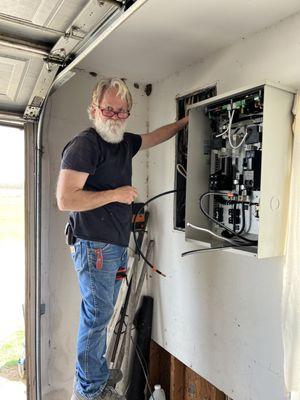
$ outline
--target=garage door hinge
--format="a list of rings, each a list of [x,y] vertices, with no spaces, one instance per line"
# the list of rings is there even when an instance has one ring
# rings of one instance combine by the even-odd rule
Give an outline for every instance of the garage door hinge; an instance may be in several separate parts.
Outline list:
[[[54,65],[58,65],[62,67],[66,66],[66,53],[65,49],[59,49],[52,52],[48,55],[48,56],[44,58],[44,60],[47,66],[48,71],[51,71]]]
[[[78,27],[74,25],[67,30],[64,36],[66,38],[70,38],[78,40],[80,40],[84,39],[85,35],[85,32],[84,32]]]

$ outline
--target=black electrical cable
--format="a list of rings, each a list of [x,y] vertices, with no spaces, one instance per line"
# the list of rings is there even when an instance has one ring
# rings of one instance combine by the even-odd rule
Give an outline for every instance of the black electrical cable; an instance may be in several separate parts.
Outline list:
[[[237,205],[238,204],[234,203],[233,208],[233,217],[232,215],[233,219],[233,231],[236,232],[236,215]]]
[[[241,222],[241,227],[237,232],[238,234],[242,234],[244,230],[245,226],[245,204],[243,201],[241,205],[242,205]],[[234,203],[234,216],[236,215],[237,206],[238,202]],[[236,223],[235,218],[233,218],[234,226],[233,224],[233,229],[236,233]]]
[[[139,208],[137,212],[135,214],[133,221],[133,237],[135,242],[136,248],[139,254],[150,268],[155,272],[165,277],[167,276],[159,270],[158,269],[158,268],[149,262],[142,252],[141,248],[138,242],[136,235],[136,231],[135,226],[137,217],[140,212],[144,209],[146,205],[160,197],[173,193],[179,192],[179,190],[171,190],[162,193],[151,198],[143,204],[143,206]]]
[[[185,252],[180,255],[183,257],[197,253],[204,252],[211,252],[217,250],[223,250],[229,248],[235,248],[246,247],[250,247],[250,245],[245,243],[241,244],[240,244],[225,246],[220,246],[211,248],[197,249]]]
[[[242,228],[239,233],[235,232],[212,217],[203,209],[201,202],[204,197],[211,194],[224,196],[224,193],[212,192],[207,192],[200,196],[199,203],[201,211],[211,220],[216,223],[227,231],[231,233],[235,236],[241,239],[246,243],[237,243],[236,245],[228,246],[222,246],[213,248],[205,249],[199,249],[186,252],[181,254],[182,257],[191,254],[206,251],[213,251],[218,249],[233,248],[249,246],[253,245],[257,245],[258,242],[253,240],[247,239],[239,234],[244,230],[245,222],[244,204],[242,205],[243,219],[243,223]],[[138,254],[142,257],[148,266],[155,272],[165,277],[167,276],[160,271],[157,267],[150,263],[144,255],[138,242],[136,235],[136,221],[137,217],[144,208],[151,202],[165,195],[178,192],[182,190],[171,190],[162,193],[151,198],[140,207],[136,213],[133,220],[133,236]]]
[[[242,224],[240,230],[239,229],[238,234],[244,233],[243,232],[245,228],[245,204],[243,201],[242,206]]]
[[[245,214],[245,204],[246,203],[242,202],[242,224],[240,230],[236,233],[241,234],[242,234],[245,228],[245,223],[246,219]],[[234,236],[232,235],[232,233],[230,237]],[[239,203],[234,203],[237,204]],[[250,205],[251,207],[251,204]]]
[[[225,194],[221,192],[207,192],[203,194],[202,194],[199,199],[199,205],[200,209],[204,215],[215,223],[222,227],[222,228],[226,230],[243,241],[248,243],[248,245],[257,245],[257,240],[254,240],[248,239],[244,237],[238,233],[229,228],[225,225],[215,219],[209,215],[203,207],[202,202],[203,198],[208,196],[209,195],[219,195],[224,196]]]

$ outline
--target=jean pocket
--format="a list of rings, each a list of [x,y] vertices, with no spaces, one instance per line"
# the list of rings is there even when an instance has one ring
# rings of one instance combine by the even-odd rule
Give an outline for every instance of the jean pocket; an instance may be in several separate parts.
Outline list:
[[[121,259],[123,251],[121,251],[121,247],[113,244],[108,244],[100,243],[102,244],[96,243],[98,244],[87,248],[87,254],[89,266],[92,269],[99,271],[110,272],[115,273],[117,269]]]
[[[71,255],[76,272],[80,272],[83,268],[82,251],[82,247],[81,242],[76,242],[74,245],[70,246]]]

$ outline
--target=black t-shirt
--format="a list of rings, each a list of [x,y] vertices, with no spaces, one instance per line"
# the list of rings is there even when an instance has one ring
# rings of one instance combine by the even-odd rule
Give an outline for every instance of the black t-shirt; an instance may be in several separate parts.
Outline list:
[[[132,158],[138,151],[141,145],[141,136],[136,134],[128,133],[124,133],[124,139],[119,143],[112,144],[107,142],[98,134],[94,128],[89,128],[79,134],[68,143],[63,150],[62,155],[61,168],[74,170],[88,173],[89,175],[85,184],[83,190],[98,191],[112,190],[122,186],[131,185],[132,169]],[[118,202],[114,202],[92,210],[81,212],[71,212],[69,218],[75,237],[93,241],[100,241],[124,246],[128,245],[130,233],[130,227],[132,215],[132,206]]]

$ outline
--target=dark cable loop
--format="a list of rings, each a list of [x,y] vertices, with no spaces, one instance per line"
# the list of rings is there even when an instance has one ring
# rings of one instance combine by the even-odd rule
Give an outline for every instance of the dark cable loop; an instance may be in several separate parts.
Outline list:
[[[238,234],[242,234],[245,228],[245,217],[246,219],[245,212],[245,205],[246,204],[242,203],[242,223],[241,228],[238,232]]]
[[[136,235],[136,231],[135,227],[136,221],[138,215],[145,207],[147,205],[158,198],[168,194],[174,193],[180,191],[178,190],[171,190],[162,193],[151,198],[143,204],[143,205],[136,213],[133,220],[133,235],[136,247],[137,250],[139,254],[150,268],[155,272],[165,277],[167,276],[159,270],[152,264],[148,261],[142,252],[142,251],[139,245]]]
[[[231,248],[240,247],[246,246],[257,245],[258,242],[253,240],[248,239],[239,234],[240,233],[235,232],[212,217],[204,210],[202,204],[202,200],[205,196],[212,195],[220,195],[224,196],[224,193],[218,192],[206,192],[200,196],[199,200],[199,204],[200,208],[204,215],[211,220],[216,223],[224,229],[231,233],[235,236],[244,241],[244,243],[236,241],[237,245],[227,246],[222,246],[213,248],[205,249],[199,249],[186,252],[181,254],[182,258],[183,257],[190,254],[199,252],[204,251],[211,251],[219,249]],[[151,198],[143,204],[143,205],[136,213],[133,220],[133,236],[136,247],[138,253],[152,270],[165,277],[167,276],[159,270],[152,264],[147,260],[142,251],[139,245],[136,234],[136,220],[139,213],[151,202],[161,197],[173,193],[180,192],[183,190],[178,190],[174,189],[162,193]],[[245,222],[245,215],[243,215],[243,226]],[[242,211],[244,212],[244,206]]]
[[[199,205],[200,209],[204,215],[215,223],[222,227],[224,229],[231,233],[235,236],[248,243],[248,245],[257,245],[257,240],[254,240],[248,239],[236,232],[229,228],[225,225],[218,221],[212,217],[205,211],[203,207],[202,200],[206,197],[210,195],[219,195],[224,196],[225,194],[221,192],[207,192],[203,194],[202,194],[199,199]]]

